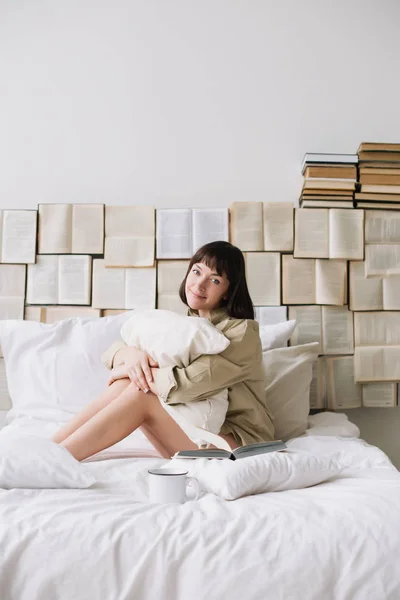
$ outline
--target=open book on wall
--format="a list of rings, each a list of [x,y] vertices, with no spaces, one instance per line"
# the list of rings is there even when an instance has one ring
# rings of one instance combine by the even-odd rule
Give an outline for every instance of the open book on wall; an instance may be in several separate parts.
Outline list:
[[[394,407],[397,403],[397,383],[392,383],[380,382],[364,384],[358,383],[354,381],[355,358],[351,357],[326,357],[327,408],[331,410],[339,410],[363,407]]]
[[[400,351],[400,312],[396,311],[379,312],[354,312],[355,345],[354,364],[355,380],[359,382],[399,381]]]
[[[26,274],[26,265],[18,265],[0,264],[0,319],[23,319],[24,313],[25,294]]]
[[[103,254],[104,250],[104,204],[39,204],[39,215],[38,254]]]
[[[333,209],[317,208],[319,209],[295,209],[295,233],[294,258],[323,258],[357,260],[364,260],[364,214],[362,210]]]
[[[93,268],[92,308],[100,309],[155,309],[156,287],[156,267],[142,268],[106,268],[104,259],[94,259]]]
[[[385,276],[400,275],[400,216],[399,212],[395,211],[365,210],[365,273],[366,277]]]
[[[324,357],[318,357],[318,359],[312,363],[312,378],[310,388],[310,409],[325,409],[325,382],[324,361]]]
[[[146,206],[106,206],[105,213],[105,236],[104,263],[106,267],[153,267],[155,256],[155,208]]]
[[[284,322],[288,320],[288,308],[285,306],[272,306],[274,307],[266,306],[255,306],[255,320],[259,323],[260,327],[266,325],[272,325]]]
[[[22,264],[35,263],[37,231],[37,210],[0,210],[0,263]]]
[[[245,252],[264,251],[293,252],[293,216],[294,208],[292,203],[284,202],[236,202],[231,205],[231,242]]]
[[[249,292],[254,305],[266,305],[279,306],[281,303],[281,262],[280,253],[272,252],[255,252],[251,253],[244,253],[246,270],[246,276]]]
[[[342,307],[330,306],[289,306],[289,320],[296,319],[296,327],[290,339],[290,345],[300,345],[312,342],[319,342],[321,350],[321,354],[354,354],[354,340],[353,313],[349,311],[347,306]]]
[[[184,208],[180,209],[156,209],[156,255],[158,259],[183,259],[190,258],[202,245],[214,241],[229,241],[229,213],[227,208],[194,209]]]
[[[56,304],[79,305],[90,305],[91,289],[91,274],[92,260],[91,256],[83,255],[38,255],[36,264],[28,265],[26,300],[28,304]]]
[[[282,255],[282,302],[287,305],[308,304],[343,305],[347,303],[347,262],[343,260],[298,259],[294,258],[293,255]]]
[[[181,300],[178,293],[181,284],[187,272],[189,261],[185,260],[175,260],[171,261],[159,261],[157,264],[157,308],[166,310],[170,310],[186,316],[188,308]]]
[[[355,262],[351,261],[349,274],[350,290],[350,309],[353,311],[361,311],[400,310],[400,275],[396,275],[383,277],[367,277],[365,272],[366,268],[366,262]]]

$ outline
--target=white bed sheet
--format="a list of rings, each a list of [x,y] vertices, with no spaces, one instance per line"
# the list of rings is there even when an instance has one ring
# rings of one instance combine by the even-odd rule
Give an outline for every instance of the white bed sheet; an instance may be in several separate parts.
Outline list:
[[[344,420],[332,422],[325,418],[312,422],[308,434],[294,443],[317,452],[339,452],[346,457],[348,466],[337,480],[306,489],[256,495],[229,502],[207,493],[200,500],[182,505],[151,505],[147,503],[147,468],[168,462],[161,458],[112,458],[86,462],[87,466],[98,480],[95,486],[86,490],[0,490],[0,599],[5,600],[131,600],[236,600],[398,600],[400,596],[400,576],[397,571],[400,549],[400,474],[381,451],[358,440],[354,428]],[[51,427],[31,422],[30,427],[48,435]],[[0,435],[10,435],[21,428],[14,423]],[[338,427],[339,435],[333,435],[334,425]]]

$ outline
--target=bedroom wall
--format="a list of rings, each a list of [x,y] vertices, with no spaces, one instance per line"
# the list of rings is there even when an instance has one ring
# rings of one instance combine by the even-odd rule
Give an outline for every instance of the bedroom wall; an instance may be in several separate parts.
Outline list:
[[[396,0],[275,1],[269,0],[117,0],[19,1],[3,0],[0,4],[0,208],[35,208],[39,202],[103,202],[109,204],[148,204],[160,207],[228,206],[234,201],[296,200],[301,186],[300,162],[305,151],[354,153],[361,141],[400,141],[399,88],[395,62],[400,53],[399,21],[400,5]],[[400,468],[400,408],[392,409],[359,409],[347,412],[366,440],[381,447]]]

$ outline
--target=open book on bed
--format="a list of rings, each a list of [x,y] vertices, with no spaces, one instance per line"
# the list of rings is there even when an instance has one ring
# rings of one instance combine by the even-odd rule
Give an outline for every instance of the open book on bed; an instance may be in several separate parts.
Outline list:
[[[189,459],[204,458],[225,459],[236,460],[252,456],[286,449],[287,447],[285,443],[280,440],[275,440],[277,441],[264,442],[242,446],[237,448],[231,452],[221,449],[214,449],[184,450],[176,452],[173,458],[185,458]]]

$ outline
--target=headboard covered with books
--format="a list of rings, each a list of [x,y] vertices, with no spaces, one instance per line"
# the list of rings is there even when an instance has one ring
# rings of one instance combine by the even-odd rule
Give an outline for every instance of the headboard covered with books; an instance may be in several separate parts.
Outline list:
[[[293,346],[318,340],[321,355],[315,366],[310,407],[331,410],[363,406],[395,406],[397,401],[397,382],[400,378],[400,212],[336,208],[296,209],[289,203],[247,202],[233,204],[230,209],[161,209],[139,206],[107,206],[96,204],[42,204],[36,210],[5,210],[1,212],[0,319],[36,320],[48,323],[72,316],[98,317],[134,308],[162,308],[183,313],[187,310],[178,296],[178,288],[187,270],[188,260],[199,246],[213,240],[229,240],[244,251],[250,293],[256,308],[256,318],[262,325],[296,318],[297,326],[290,342]]]
[[[291,203],[257,202],[239,202],[228,208],[155,209],[147,206],[105,206],[101,204],[40,204],[37,210],[4,210],[0,212],[0,319],[24,319],[50,323],[73,316],[99,317],[135,308],[163,308],[185,314],[186,310],[178,295],[179,286],[187,270],[189,259],[202,244],[216,240],[229,240],[244,252],[249,289],[260,326],[296,318],[297,326],[290,340],[291,346],[316,341],[320,342],[320,356],[315,364],[310,403],[311,408],[331,410],[360,407],[392,407],[397,405],[397,383],[400,379],[400,210],[359,209],[354,204],[336,209],[334,202],[322,208],[294,208]],[[1,358],[0,410],[9,407]]]

